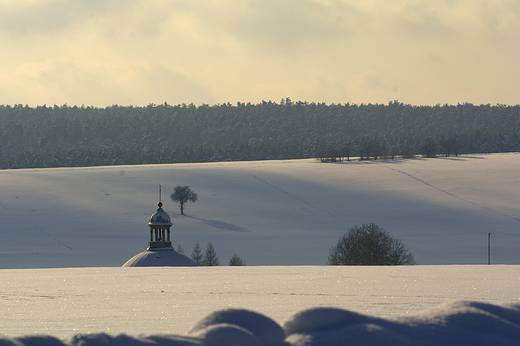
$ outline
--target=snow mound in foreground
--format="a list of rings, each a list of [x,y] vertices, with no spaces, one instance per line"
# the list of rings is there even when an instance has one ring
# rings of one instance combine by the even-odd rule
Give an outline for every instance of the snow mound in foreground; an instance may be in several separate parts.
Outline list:
[[[519,345],[520,335],[520,303],[495,305],[480,302],[460,301],[445,304],[414,316],[391,319],[372,317],[336,308],[313,308],[296,313],[287,320],[282,327],[268,317],[249,310],[232,309],[217,311],[204,318],[191,329],[188,336],[145,336],[133,337],[125,335],[113,336],[105,334],[78,335],[68,342],[63,342],[56,338],[45,336],[32,336],[9,339],[0,339],[0,346],[31,346],[35,345],[62,346],[126,345],[139,346],[159,345],[178,346],[284,346],[379,345],[477,345]]]

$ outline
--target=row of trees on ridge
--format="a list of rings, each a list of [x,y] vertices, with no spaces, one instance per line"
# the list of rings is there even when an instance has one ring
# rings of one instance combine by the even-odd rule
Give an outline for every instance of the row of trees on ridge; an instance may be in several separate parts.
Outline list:
[[[145,107],[117,106],[102,108],[64,105],[30,107],[21,105],[0,105],[0,169],[43,167],[71,167],[101,165],[118,165],[245,160],[291,159],[317,157],[347,158],[351,155],[369,158],[422,155],[482,153],[520,151],[520,106],[459,104],[455,105],[413,106],[394,101],[387,104],[335,104],[296,102],[286,99],[278,103],[269,101],[256,104],[247,103],[208,105],[149,105]]]

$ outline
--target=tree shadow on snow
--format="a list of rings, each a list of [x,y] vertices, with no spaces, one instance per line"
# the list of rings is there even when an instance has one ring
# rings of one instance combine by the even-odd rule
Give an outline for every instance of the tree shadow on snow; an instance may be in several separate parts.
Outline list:
[[[239,232],[241,233],[249,231],[246,228],[232,224],[224,222],[217,220],[207,220],[193,216],[185,215],[184,216],[195,219],[203,221],[206,224],[215,228],[229,230],[235,232]]]

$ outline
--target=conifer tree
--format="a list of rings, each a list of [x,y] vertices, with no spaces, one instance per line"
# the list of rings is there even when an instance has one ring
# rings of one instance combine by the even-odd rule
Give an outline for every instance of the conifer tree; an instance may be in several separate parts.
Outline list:
[[[191,259],[198,265],[202,265],[203,260],[203,256],[201,248],[199,243],[198,240],[197,240],[194,247],[192,252]]]
[[[209,243],[206,250],[203,262],[204,267],[205,266],[218,266],[220,265],[219,260],[213,245],[210,241]]]

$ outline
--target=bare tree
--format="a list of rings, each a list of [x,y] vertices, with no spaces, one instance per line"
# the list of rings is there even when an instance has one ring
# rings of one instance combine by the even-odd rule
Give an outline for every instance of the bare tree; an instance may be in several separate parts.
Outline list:
[[[204,260],[202,261],[202,265],[207,266],[218,266],[220,265],[219,260],[213,245],[210,241],[205,252]]]
[[[181,254],[184,254],[184,251],[181,244],[179,244],[176,251]]]
[[[375,160],[386,155],[387,148],[387,144],[385,139],[381,137],[373,135],[365,135],[357,139],[357,147],[358,153],[360,157],[360,160],[368,160],[371,156]]]
[[[447,157],[451,155],[458,156],[459,148],[459,143],[457,139],[454,135],[450,135],[452,136],[444,136],[440,139],[439,144],[439,148],[443,154]]]
[[[405,247],[402,241],[391,236],[386,230],[372,223],[352,227],[340,238],[338,243],[330,249],[328,263],[334,265],[411,265],[415,264],[413,256]]]
[[[342,159],[346,158],[347,161],[350,161],[350,157],[352,156],[353,152],[353,143],[351,140],[347,140],[341,144],[339,150],[340,150],[340,154]]]
[[[426,137],[421,143],[421,153],[424,157],[429,158],[435,158],[437,153],[437,144],[433,138],[431,137]]]
[[[322,141],[317,141],[315,151],[315,153],[318,158],[321,162],[334,162],[338,161],[339,153],[339,151],[336,144],[332,143],[326,143]]]
[[[417,151],[418,144],[418,140],[415,136],[411,135],[408,135],[408,137],[402,138],[398,143],[399,150],[399,154],[403,158],[413,158]]]
[[[246,265],[245,261],[236,254],[234,254],[232,258],[231,258],[229,262],[229,266],[246,266]]]
[[[173,202],[177,202],[180,203],[181,214],[184,214],[184,205],[189,202],[193,203],[197,201],[198,197],[196,193],[189,188],[189,186],[180,186],[180,185],[174,188],[174,192],[170,195],[170,197]]]
[[[194,247],[192,252],[191,259],[198,265],[202,265],[203,260],[203,256],[201,248],[199,243],[198,240],[197,240]]]
[[[325,144],[322,142],[316,142],[315,154],[321,162],[342,162],[345,158],[348,162],[353,152],[353,145],[352,141],[348,140],[343,142],[339,141],[332,142]]]

